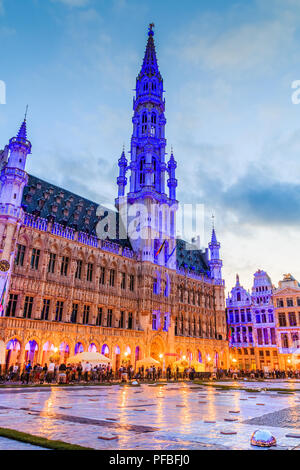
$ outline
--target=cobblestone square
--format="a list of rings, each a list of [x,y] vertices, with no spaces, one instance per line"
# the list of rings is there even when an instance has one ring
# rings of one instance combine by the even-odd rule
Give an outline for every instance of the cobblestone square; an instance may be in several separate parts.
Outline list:
[[[271,449],[295,449],[300,446],[300,439],[296,437],[285,437],[289,434],[300,434],[300,394],[296,391],[292,394],[277,392],[277,388],[289,390],[300,389],[300,382],[274,381],[270,382],[234,382],[225,384],[237,386],[236,390],[218,389],[214,387],[195,384],[186,382],[165,384],[144,384],[139,387],[133,387],[129,385],[67,387],[0,389],[0,427],[9,428],[54,440],[58,440],[96,449],[179,450],[258,449],[250,445],[251,434],[257,429],[267,429],[276,437],[277,445]],[[24,449],[27,445],[14,441],[0,439],[0,449]],[[250,388],[258,392],[248,392]]]

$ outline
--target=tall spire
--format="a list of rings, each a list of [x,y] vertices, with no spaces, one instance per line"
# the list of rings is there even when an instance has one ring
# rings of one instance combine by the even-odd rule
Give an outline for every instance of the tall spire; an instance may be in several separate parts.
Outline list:
[[[144,57],[142,67],[138,78],[142,78],[144,76],[152,77],[156,74],[161,80],[160,72],[159,72],[154,41],[154,32],[152,28],[154,27],[154,23],[150,23],[148,31],[148,39],[147,43]]]

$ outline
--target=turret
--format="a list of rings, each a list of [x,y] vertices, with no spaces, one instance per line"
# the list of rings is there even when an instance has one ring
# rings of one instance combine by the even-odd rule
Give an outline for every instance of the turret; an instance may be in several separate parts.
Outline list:
[[[0,262],[1,266],[0,273],[0,282],[1,310],[0,315],[3,315],[4,311],[3,305],[5,305],[7,292],[9,287],[10,277],[13,265],[15,246],[19,229],[24,219],[24,212],[21,205],[24,187],[27,183],[28,179],[25,169],[27,157],[31,152],[31,142],[27,139],[26,116],[17,135],[11,138],[8,146],[9,154],[6,165],[4,160],[0,175],[0,180],[2,184],[0,192]]]
[[[177,165],[177,163],[174,158],[173,151],[172,149],[170,159],[168,163],[168,168],[169,178],[167,182],[169,190],[169,198],[172,200],[176,200],[176,194],[177,180],[175,177],[175,172]]]
[[[124,149],[123,147],[123,151],[119,160],[118,159],[119,173],[119,177],[117,178],[118,190],[118,197],[123,197],[125,193],[125,187],[127,184],[126,172],[128,167],[128,162],[126,158]]]
[[[222,261],[220,258],[220,253],[219,255],[220,248],[220,244],[217,240],[216,233],[215,234],[215,229],[213,226],[212,233],[211,242],[209,243],[210,259],[209,263],[211,274],[217,284],[223,283],[222,282],[222,274],[221,270],[222,266]]]

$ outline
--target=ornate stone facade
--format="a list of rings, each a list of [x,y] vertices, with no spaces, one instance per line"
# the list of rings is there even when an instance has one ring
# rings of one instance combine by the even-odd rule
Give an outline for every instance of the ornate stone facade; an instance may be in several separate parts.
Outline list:
[[[162,79],[158,71],[151,26],[144,61],[137,82],[137,95],[134,105],[133,129],[130,166],[124,152],[119,160],[118,195],[116,206],[119,210],[123,197],[131,208],[138,202],[147,206],[154,205],[158,215],[144,221],[140,215],[139,222],[149,235],[145,238],[99,237],[96,227],[112,215],[96,204],[27,174],[25,170],[26,159],[31,150],[31,143],[27,140],[26,119],[15,139],[11,139],[9,147],[10,153],[2,162],[0,204],[0,259],[8,262],[0,273],[0,288],[2,292],[0,326],[0,363],[23,363],[27,359],[44,364],[51,355],[59,355],[61,361],[82,350],[97,350],[109,356],[115,369],[125,360],[134,366],[137,359],[150,356],[161,361],[163,367],[183,356],[203,363],[205,371],[216,367],[228,368],[228,350],[224,298],[224,282],[221,275],[220,245],[213,230],[209,253],[194,248],[190,253],[183,240],[176,240],[175,236],[177,203],[175,169],[177,165],[172,154],[168,165],[164,162],[166,141],[164,135],[165,120]],[[159,215],[163,210],[170,224],[167,229],[161,227]],[[164,192],[164,174],[168,172],[169,197]],[[129,193],[125,196],[127,170],[131,171]],[[119,234],[122,222],[121,217],[118,221]]]

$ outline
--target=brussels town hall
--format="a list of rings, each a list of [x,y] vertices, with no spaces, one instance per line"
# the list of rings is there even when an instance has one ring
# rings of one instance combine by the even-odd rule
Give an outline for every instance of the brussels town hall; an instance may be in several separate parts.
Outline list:
[[[176,171],[177,164],[172,151],[166,162],[165,115],[165,101],[163,97],[163,80],[158,67],[154,41],[153,25],[150,25],[143,63],[137,78],[133,110],[130,160],[123,151],[118,161],[119,173],[117,184],[116,213],[80,196],[27,173],[26,162],[31,152],[31,143],[28,138],[26,117],[17,134],[0,153],[1,184],[0,199],[0,363],[8,366],[17,363],[22,366],[27,359],[43,365],[54,354],[60,361],[67,361],[68,356],[84,351],[99,351],[110,358],[114,370],[124,363],[135,365],[136,360],[151,356],[160,361],[163,368],[181,358],[205,371],[228,367],[228,344],[226,334],[224,291],[221,269],[220,248],[214,228],[208,248],[204,251],[176,237],[177,186]],[[111,234],[109,224],[116,217],[116,234]]]

